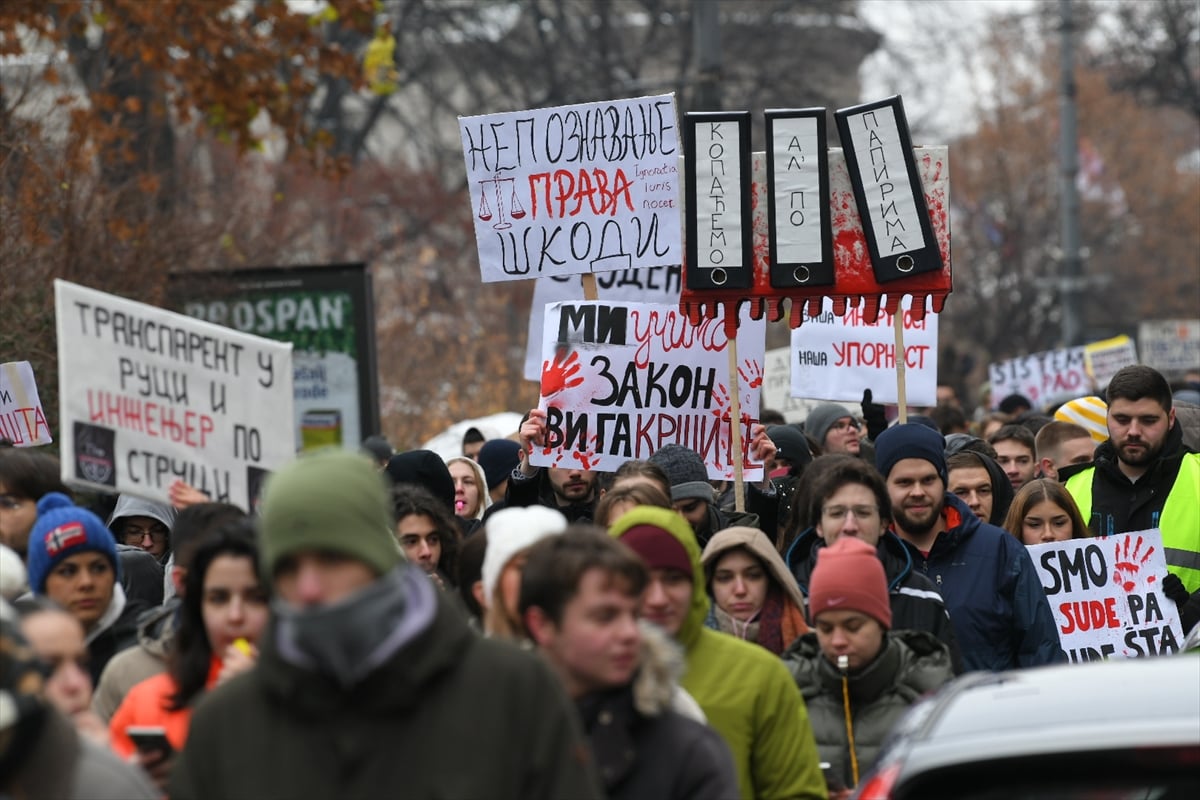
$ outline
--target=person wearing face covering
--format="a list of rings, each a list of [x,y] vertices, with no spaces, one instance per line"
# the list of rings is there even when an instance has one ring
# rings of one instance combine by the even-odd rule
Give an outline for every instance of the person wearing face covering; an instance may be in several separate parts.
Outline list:
[[[173,800],[225,797],[374,798],[382,796],[524,798],[598,798],[602,795],[574,710],[555,675],[542,660],[508,643],[482,639],[471,631],[450,597],[442,594],[419,568],[402,562],[393,529],[386,483],[368,459],[347,451],[326,451],[300,457],[270,478],[262,500],[261,570],[272,586],[271,618],[260,639],[257,667],[230,680],[195,709],[186,744],[170,776],[169,795]],[[462,752],[479,754],[464,770]]]

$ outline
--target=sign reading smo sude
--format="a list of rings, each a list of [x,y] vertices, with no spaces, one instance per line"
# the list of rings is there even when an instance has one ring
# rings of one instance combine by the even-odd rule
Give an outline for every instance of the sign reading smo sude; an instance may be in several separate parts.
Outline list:
[[[1029,551],[1037,569],[1056,621],[1063,650],[1072,662],[1099,660],[1111,657],[1135,657],[1177,652],[1183,635],[1177,607],[1160,589],[1167,572],[1160,531],[1155,529],[1106,537],[1080,539],[1030,546]]]

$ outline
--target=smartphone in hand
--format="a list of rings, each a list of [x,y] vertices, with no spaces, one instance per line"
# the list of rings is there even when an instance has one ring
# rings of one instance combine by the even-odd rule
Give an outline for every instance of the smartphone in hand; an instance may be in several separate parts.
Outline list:
[[[160,726],[129,726],[125,730],[127,736],[131,739],[138,751],[144,755],[156,755],[160,758],[165,758],[173,754],[173,748],[168,739],[164,728]]]

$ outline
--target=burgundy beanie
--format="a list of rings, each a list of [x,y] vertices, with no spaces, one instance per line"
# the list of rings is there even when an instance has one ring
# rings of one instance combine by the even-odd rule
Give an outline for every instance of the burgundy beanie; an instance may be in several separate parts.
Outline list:
[[[815,621],[822,612],[829,610],[852,610],[861,612],[879,621],[885,629],[891,629],[892,617],[885,573],[874,548],[856,537],[843,536],[838,538],[833,545],[820,549],[816,566],[810,579],[809,602],[811,618]]]
[[[632,527],[620,535],[620,542],[632,549],[647,565],[650,569],[674,569],[693,577],[693,566],[685,548],[671,533],[654,525],[643,524]]]

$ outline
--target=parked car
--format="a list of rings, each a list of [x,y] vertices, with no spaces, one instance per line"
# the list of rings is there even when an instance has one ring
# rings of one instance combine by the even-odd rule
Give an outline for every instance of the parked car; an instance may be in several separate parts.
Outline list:
[[[1195,800],[1200,797],[1200,654],[1188,653],[1175,656],[1104,661],[997,673],[972,673],[960,678],[912,708],[897,726],[872,772],[865,776],[853,797],[859,800],[1051,800]]]

